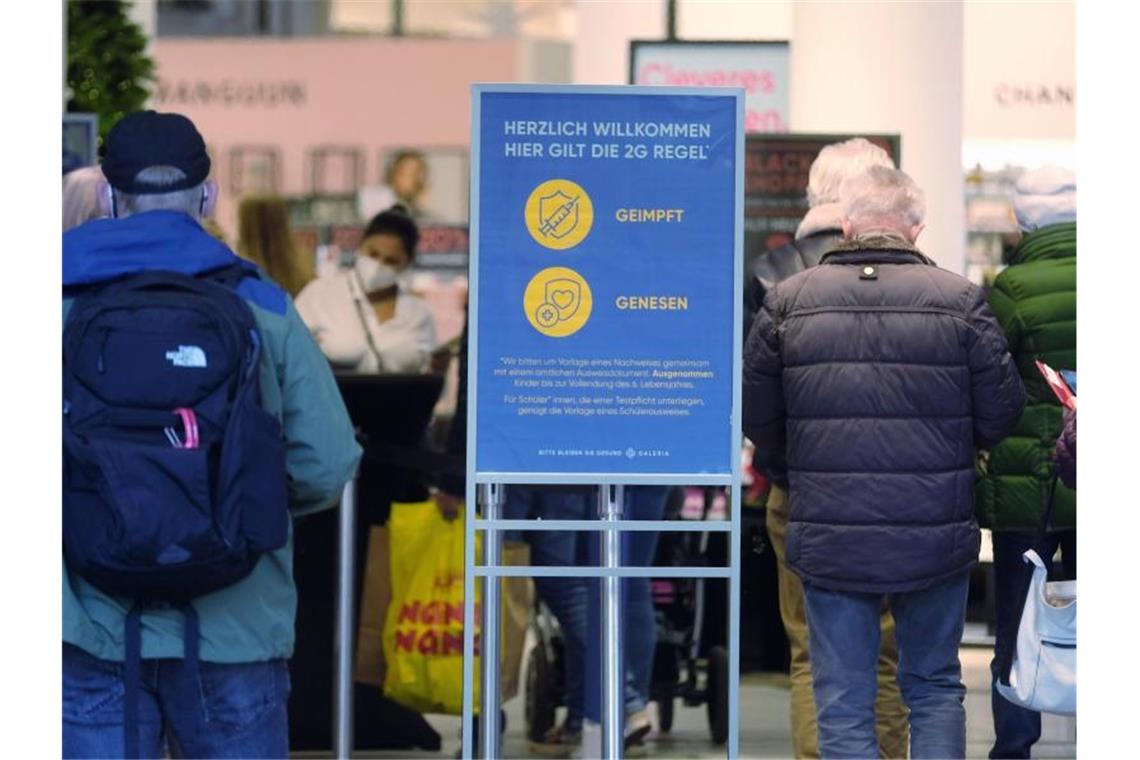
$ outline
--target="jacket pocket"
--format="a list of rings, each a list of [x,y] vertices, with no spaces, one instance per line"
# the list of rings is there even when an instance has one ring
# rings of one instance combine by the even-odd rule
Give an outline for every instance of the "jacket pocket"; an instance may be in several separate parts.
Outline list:
[[[283,659],[260,662],[236,664],[200,663],[199,672],[203,712],[207,727],[229,733],[240,733],[260,721],[268,712],[285,709],[290,689],[288,669]]]
[[[62,710],[64,720],[121,720],[124,689],[121,665],[99,659],[75,646],[64,643],[62,654]]]

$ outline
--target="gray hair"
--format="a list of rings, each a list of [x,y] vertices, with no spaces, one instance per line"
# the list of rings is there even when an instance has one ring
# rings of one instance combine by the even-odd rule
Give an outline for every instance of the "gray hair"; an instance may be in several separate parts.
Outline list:
[[[870,227],[909,228],[922,224],[925,217],[925,195],[910,176],[898,169],[876,166],[844,182],[840,189],[840,201],[843,214],[856,229],[866,229]]]
[[[99,166],[88,166],[74,170],[63,176],[62,185],[62,228],[66,231],[93,219],[104,216],[99,202],[98,191],[100,183],[105,178]]]
[[[143,194],[132,194],[115,190],[117,202],[117,215],[121,217],[152,210],[165,210],[182,211],[196,218],[200,218],[203,183],[190,188],[163,193],[162,188],[172,186],[186,179],[186,174],[175,166],[153,166],[142,170],[135,176],[135,182],[155,191]]]
[[[888,153],[882,148],[861,137],[856,137],[845,141],[827,145],[821,150],[810,167],[807,193],[810,206],[814,207],[826,203],[837,203],[840,199],[840,188],[844,181],[875,166],[894,168],[894,164]]]

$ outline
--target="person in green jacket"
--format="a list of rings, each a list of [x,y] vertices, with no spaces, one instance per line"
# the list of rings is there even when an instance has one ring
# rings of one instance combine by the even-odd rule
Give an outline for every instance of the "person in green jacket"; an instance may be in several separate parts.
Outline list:
[[[181,609],[148,609],[141,616],[141,688],[137,705],[138,749],[143,757],[288,757],[287,701],[290,690],[288,660],[293,652],[297,595],[293,577],[292,537],[283,548],[261,556],[250,574],[239,582],[193,600],[199,621],[200,657],[196,684],[182,669],[184,620]],[[63,241],[64,322],[74,300],[66,296],[86,286],[145,271],[170,270],[192,275],[240,263],[240,258],[200,226],[216,199],[217,184],[207,179],[210,164],[201,136],[186,117],[149,111],[125,116],[109,134],[100,197],[110,218],[91,221],[65,233]],[[282,422],[289,507],[294,517],[331,507],[356,470],[362,453],[329,365],[286,294],[250,263],[251,273],[235,289],[251,308],[261,338],[260,385],[262,407]],[[63,757],[124,757],[126,701],[124,626],[132,600],[110,596],[68,569],[65,561],[62,575]]]
[[[1076,577],[1076,492],[1055,481],[1053,458],[1055,443],[1062,430],[1062,408],[1035,366],[1037,359],[1057,369],[1076,369],[1076,186],[1074,173],[1053,167],[1025,173],[1017,183],[1014,207],[1021,234],[1016,246],[1005,256],[1008,267],[997,276],[990,295],[990,306],[1003,328],[1026,389],[1027,405],[1014,433],[980,458],[976,500],[979,525],[992,529],[996,600],[995,656],[991,667],[995,681],[1011,659],[1030,571],[1021,554],[1033,547],[1046,504],[1053,503],[1046,564],[1060,545],[1066,577]],[[1040,714],[1012,704],[993,690],[992,705],[996,739],[989,758],[1027,758],[1041,731]]]

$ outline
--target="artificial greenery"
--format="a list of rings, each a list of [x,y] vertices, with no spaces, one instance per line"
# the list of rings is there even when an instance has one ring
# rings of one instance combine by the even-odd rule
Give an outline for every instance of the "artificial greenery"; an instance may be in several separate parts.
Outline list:
[[[98,115],[100,144],[104,140],[111,127],[126,114],[140,109],[145,105],[150,93],[149,85],[154,81],[154,64],[146,54],[147,41],[142,29],[128,17],[128,3],[123,0],[69,0],[67,7],[67,81],[70,92],[67,107],[67,111],[94,113]]]

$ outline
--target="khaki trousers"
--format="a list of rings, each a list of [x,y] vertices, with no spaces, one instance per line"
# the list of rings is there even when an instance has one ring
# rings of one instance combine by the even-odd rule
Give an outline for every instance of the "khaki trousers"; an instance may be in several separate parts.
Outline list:
[[[809,640],[802,582],[786,565],[785,540],[788,518],[786,491],[773,485],[767,503],[766,524],[770,542],[777,556],[780,613],[790,643],[791,723],[795,758],[819,758],[817,724],[808,647]],[[902,700],[897,680],[898,650],[894,635],[894,622],[885,601],[881,622],[881,647],[878,670],[878,692],[876,706],[876,729],[882,758],[906,758],[908,754],[909,731],[907,710]]]

